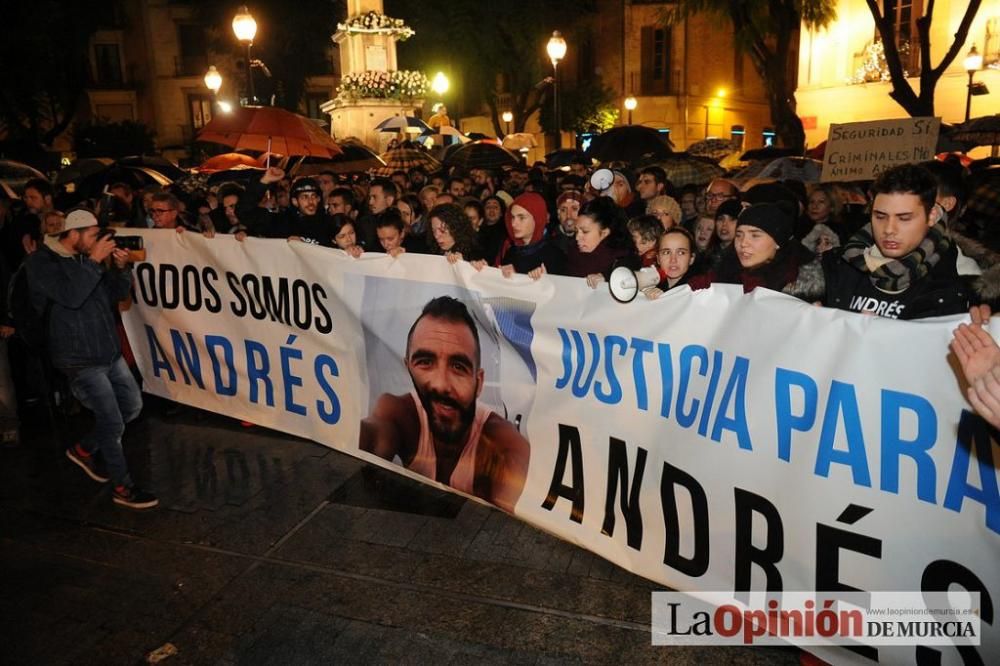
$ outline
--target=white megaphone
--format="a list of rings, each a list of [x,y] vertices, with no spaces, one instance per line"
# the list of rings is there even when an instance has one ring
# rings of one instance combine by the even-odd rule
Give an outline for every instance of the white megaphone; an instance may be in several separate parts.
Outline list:
[[[591,176],[590,181],[590,186],[599,193],[600,196],[611,196],[611,190],[614,180],[614,174],[612,170],[606,168],[596,169]]]
[[[628,303],[635,299],[638,293],[647,288],[655,286],[660,282],[660,275],[657,267],[646,267],[636,272],[625,266],[619,266],[610,273],[608,284],[610,293],[615,300],[621,303]]]

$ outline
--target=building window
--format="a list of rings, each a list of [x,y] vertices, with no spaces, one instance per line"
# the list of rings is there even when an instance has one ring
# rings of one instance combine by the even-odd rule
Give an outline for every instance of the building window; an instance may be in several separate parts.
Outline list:
[[[304,100],[305,104],[306,116],[312,119],[319,120],[326,120],[326,115],[320,108],[322,104],[330,99],[329,95],[325,93],[307,93]]]
[[[1000,62],[1000,18],[995,17],[989,19],[986,24],[986,28],[983,52],[984,60],[984,64],[988,65]]]
[[[671,90],[670,51],[671,47],[670,34],[667,29],[649,26],[641,28],[641,64],[640,71],[642,95],[667,95]]]
[[[918,75],[920,66],[920,51],[919,34],[917,28],[917,21],[923,14],[923,0],[898,0],[890,6],[894,13],[889,17],[893,20],[895,32],[895,42],[900,54],[901,63],[910,76]],[[876,39],[881,39],[880,35],[876,34]],[[886,5],[883,1],[883,13]]]
[[[197,132],[212,120],[212,101],[210,96],[206,95],[188,95],[191,116],[191,126]]]
[[[130,104],[96,104],[94,115],[98,118],[110,122],[132,121],[135,120],[134,107]]]
[[[120,49],[118,44],[99,44],[94,44],[94,61],[95,83],[104,86],[121,85],[123,79],[121,66]]]
[[[179,53],[177,64],[177,76],[203,76],[208,66],[207,52],[204,29],[201,25],[193,24],[178,24],[177,29]]]

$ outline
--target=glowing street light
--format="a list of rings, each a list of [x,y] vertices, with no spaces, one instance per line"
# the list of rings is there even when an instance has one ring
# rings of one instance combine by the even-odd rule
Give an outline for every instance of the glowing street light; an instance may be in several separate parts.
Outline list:
[[[567,43],[558,30],[552,33],[552,35],[546,46],[546,51],[553,65],[553,103],[555,119],[555,124],[557,140],[557,148],[561,146],[561,137],[560,118],[558,100],[558,71],[557,66],[559,61],[565,57],[567,50]]]
[[[624,107],[628,112],[628,124],[631,125],[632,123],[632,113],[637,107],[637,100],[634,96],[630,96],[625,99],[623,103]]]
[[[244,5],[239,10],[232,22],[232,28],[237,39],[241,42],[245,43],[246,47],[247,80],[248,84],[248,100],[250,104],[255,104],[255,96],[252,72],[251,49],[257,30],[257,23],[253,17],[249,12],[248,8]]]
[[[513,119],[513,115],[511,111],[506,111],[502,113],[501,119],[506,123],[506,134],[510,134],[510,125]]]
[[[215,66],[211,65],[204,77],[204,81],[207,88],[215,95],[217,94],[222,84],[222,77]]]
[[[431,87],[432,91],[439,95],[443,95],[449,89],[450,85],[449,79],[447,77],[443,72],[439,71],[435,75],[431,83]]]
[[[219,109],[224,113],[231,113],[233,109],[232,105],[229,101],[221,100],[217,102]]]
[[[967,99],[965,118],[966,122],[970,119],[971,105],[971,99],[976,86],[973,81],[974,74],[981,69],[983,65],[983,57],[976,48],[974,43],[963,61],[964,67],[968,74]]]

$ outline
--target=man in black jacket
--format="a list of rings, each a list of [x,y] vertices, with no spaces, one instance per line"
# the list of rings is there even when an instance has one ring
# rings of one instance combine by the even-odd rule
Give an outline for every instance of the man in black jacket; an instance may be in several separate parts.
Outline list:
[[[956,247],[944,229],[936,224],[940,218],[940,209],[934,205],[938,186],[933,176],[923,167],[907,164],[884,171],[871,188],[874,196],[870,224],[858,231],[840,250],[824,253],[823,264],[826,297],[823,304],[834,308],[898,319],[914,319],[967,312],[970,300],[970,291],[956,270]]]
[[[290,201],[292,206],[286,210],[275,214],[259,214],[247,222],[251,234],[271,238],[284,238],[298,240],[327,247],[334,247],[334,223],[322,207],[322,191],[315,179],[308,177],[297,179],[292,185],[290,191]],[[248,188],[245,195],[250,200],[260,200],[267,186],[284,178],[285,174],[281,168],[270,167],[257,183]]]
[[[53,366],[67,376],[72,392],[85,407],[94,413],[94,429],[66,451],[66,456],[92,479],[101,483],[113,481],[113,502],[129,508],[142,509],[158,506],[157,497],[134,486],[129,474],[121,443],[125,425],[137,417],[142,407],[141,393],[122,355],[115,314],[117,303],[128,296],[131,282],[131,268],[126,250],[117,248],[112,236],[100,234],[97,219],[89,211],[77,210],[67,214],[63,231],[46,237],[42,247],[26,259],[25,268],[32,306],[42,317],[46,332],[46,346]],[[106,474],[95,458],[99,452],[106,467]]]

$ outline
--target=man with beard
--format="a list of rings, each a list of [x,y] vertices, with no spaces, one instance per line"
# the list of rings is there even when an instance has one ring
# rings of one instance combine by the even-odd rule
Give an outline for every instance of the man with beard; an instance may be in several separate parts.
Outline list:
[[[53,366],[67,377],[73,395],[94,414],[93,428],[66,450],[65,456],[99,484],[111,481],[113,503],[132,509],[147,509],[158,505],[157,497],[136,487],[130,476],[121,441],[126,425],[138,416],[143,404],[140,390],[123,357],[116,322],[117,304],[128,297],[132,276],[128,251],[117,247],[113,236],[102,234],[96,218],[88,210],[74,210],[67,215],[63,229],[47,236],[41,248],[26,259],[25,272],[32,306],[43,323],[46,350]]]
[[[465,305],[456,299],[444,295],[428,302],[410,330],[407,339],[405,363],[416,390],[404,395],[382,394],[370,413],[361,423],[360,448],[387,460],[399,458],[404,467],[463,492],[482,498],[508,512],[512,512],[521,494],[527,473],[530,452],[528,442],[515,427],[486,406],[476,404],[485,382],[477,328]]]
[[[285,238],[334,248],[334,226],[331,219],[322,208],[322,191],[317,181],[310,177],[296,179],[290,190],[291,208],[270,216],[257,217],[250,226],[254,235],[270,238]],[[260,185],[267,186],[284,178],[284,170],[271,166],[260,180]],[[254,187],[253,196],[259,196],[259,186]]]

